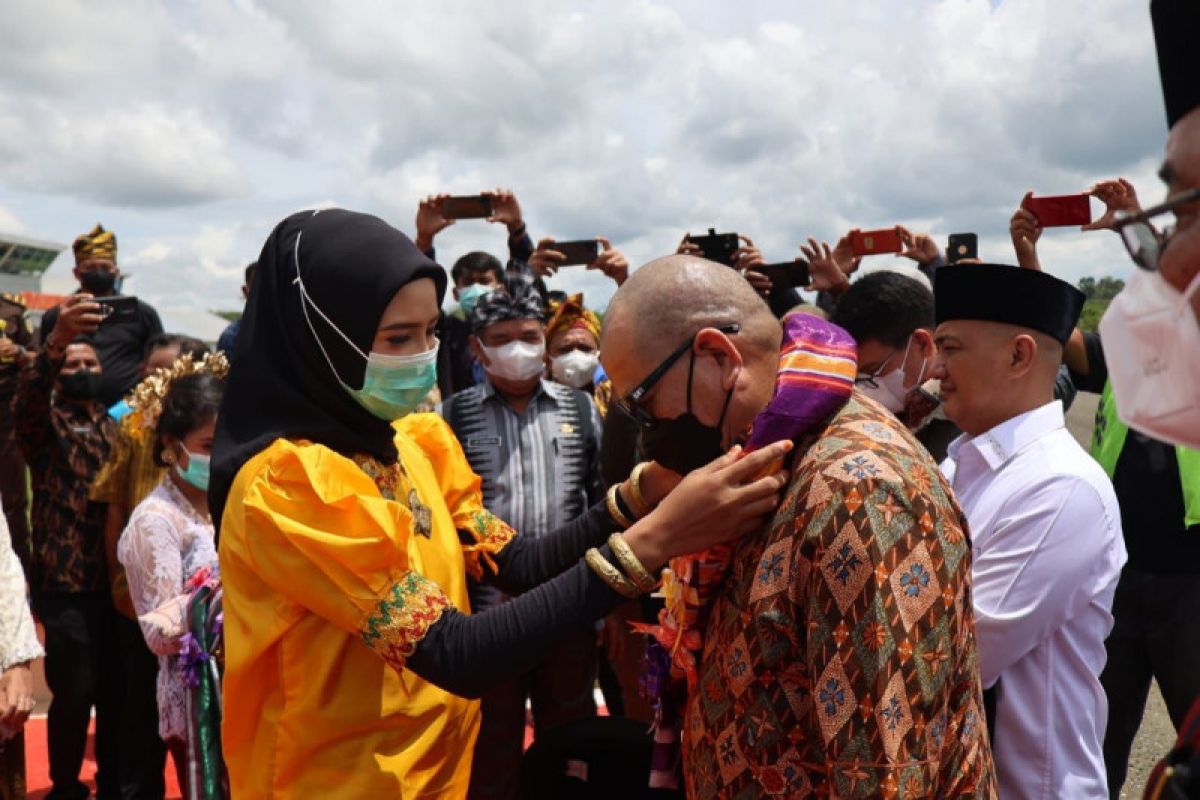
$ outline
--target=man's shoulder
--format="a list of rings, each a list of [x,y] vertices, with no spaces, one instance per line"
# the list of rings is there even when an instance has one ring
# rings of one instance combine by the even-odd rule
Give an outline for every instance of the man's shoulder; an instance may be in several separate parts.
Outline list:
[[[847,481],[885,481],[906,485],[913,480],[912,469],[918,466],[928,471],[936,471],[937,467],[925,449],[898,419],[883,407],[856,391],[847,402],[812,439],[811,443],[801,455],[793,476],[794,481],[821,474]]]
[[[1023,491],[1040,492],[1051,490],[1067,491],[1072,487],[1090,490],[1084,492],[1084,497],[1093,497],[1102,504],[1116,506],[1117,502],[1112,483],[1100,465],[1064,427],[1053,431],[1040,438],[1031,446],[1025,448],[1003,466],[1001,473],[1014,495]]]

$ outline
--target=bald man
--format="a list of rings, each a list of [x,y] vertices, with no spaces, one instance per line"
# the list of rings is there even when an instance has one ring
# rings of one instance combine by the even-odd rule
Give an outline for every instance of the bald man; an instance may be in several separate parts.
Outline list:
[[[935,278],[937,359],[935,370],[946,415],[965,432],[951,444],[943,469],[970,522],[973,558],[973,598],[982,677],[1002,798],[1108,798],[1102,748],[1108,705],[1098,677],[1105,664],[1105,639],[1112,628],[1111,608],[1119,574],[1126,559],[1117,500],[1107,475],[1066,430],[1061,403],[1054,400],[1054,384],[1063,349],[1081,310],[1084,296],[1075,288],[1045,273],[1001,265],[973,264],[941,270]]]
[[[706,602],[698,629],[682,638],[697,660],[681,726],[684,776],[689,797],[810,796],[995,797],[995,778],[983,718],[970,599],[970,555],[963,517],[928,453],[890,413],[852,388],[857,365],[853,341],[845,331],[815,317],[793,314],[780,323],[746,281],[729,268],[692,256],[672,256],[646,265],[631,276],[610,303],[602,336],[603,364],[613,383],[615,406],[643,423],[642,443],[650,457],[682,473],[698,467],[738,442],[750,449],[785,438],[795,441],[787,497],[767,527],[716,558],[724,580],[691,586]]]

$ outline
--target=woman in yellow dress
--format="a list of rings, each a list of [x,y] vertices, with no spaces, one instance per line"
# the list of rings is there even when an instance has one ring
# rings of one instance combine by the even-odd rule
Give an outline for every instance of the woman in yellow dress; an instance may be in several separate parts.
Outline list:
[[[482,507],[480,485],[448,427],[435,415],[410,413],[434,384],[438,342],[433,334],[446,284],[445,273],[399,232],[377,218],[338,209],[296,214],[279,224],[263,247],[216,432],[210,497],[223,576],[225,651],[223,743],[234,798],[465,797],[481,689],[526,667],[562,632],[599,619],[622,600],[654,585],[648,574],[675,556],[753,531],[777,504],[781,478],[756,478],[787,444],[738,459],[735,452],[690,475],[672,490],[669,474],[653,466],[609,492],[608,499],[557,533],[527,541]],[[465,586],[467,573],[522,595],[501,607],[470,617]]]

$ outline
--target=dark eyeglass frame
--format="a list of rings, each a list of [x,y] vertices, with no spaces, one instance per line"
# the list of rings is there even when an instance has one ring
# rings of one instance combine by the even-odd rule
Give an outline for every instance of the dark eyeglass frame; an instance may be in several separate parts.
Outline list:
[[[657,420],[641,405],[641,401],[646,395],[663,377],[670,368],[686,353],[693,347],[696,338],[702,330],[713,329],[728,335],[736,335],[740,330],[740,323],[729,323],[722,325],[709,325],[699,330],[691,336],[649,373],[646,378],[625,396],[617,399],[614,404],[619,410],[644,427],[654,424]]]
[[[1135,265],[1141,269],[1149,271],[1157,271],[1162,251],[1173,232],[1173,226],[1160,232],[1149,222],[1153,218],[1171,212],[1183,205],[1200,200],[1200,187],[1180,193],[1161,204],[1136,213],[1121,212],[1112,228],[1120,234],[1122,241]]]
[[[854,383],[860,386],[867,386],[874,389],[879,387],[877,380],[890,363],[901,351],[895,350],[878,366],[874,372],[868,374],[856,376]]]

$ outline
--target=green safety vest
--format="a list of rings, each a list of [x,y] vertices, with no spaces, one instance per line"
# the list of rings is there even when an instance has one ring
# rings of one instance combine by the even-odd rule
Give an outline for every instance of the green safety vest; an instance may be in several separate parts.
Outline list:
[[[1113,395],[1111,382],[1106,382],[1097,411],[1091,453],[1111,479],[1114,475],[1119,457],[1123,449],[1129,429],[1118,417],[1115,399]],[[1200,451],[1177,446],[1176,452],[1184,498],[1185,517],[1184,521],[1186,528],[1200,524]]]

